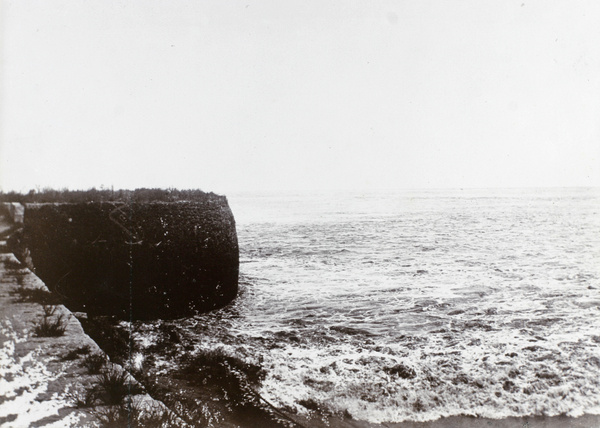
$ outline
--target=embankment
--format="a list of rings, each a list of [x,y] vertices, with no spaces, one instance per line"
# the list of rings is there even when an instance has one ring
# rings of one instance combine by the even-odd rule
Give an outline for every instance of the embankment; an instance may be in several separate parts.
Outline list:
[[[41,280],[20,264],[13,254],[0,254],[0,391],[0,427],[38,427],[124,426],[130,422],[139,424],[171,420],[174,426],[185,426],[160,402],[152,399],[134,379],[120,366],[110,362],[95,342],[85,334],[79,321],[66,307],[51,299],[51,295]]]

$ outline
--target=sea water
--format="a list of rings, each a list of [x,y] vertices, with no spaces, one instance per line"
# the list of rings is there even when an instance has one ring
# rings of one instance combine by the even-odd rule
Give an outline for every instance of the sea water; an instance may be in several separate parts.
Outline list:
[[[355,419],[373,422],[422,421],[463,414],[496,418],[514,416],[600,413],[600,191],[596,189],[531,189],[523,190],[475,190],[229,195],[229,202],[236,218],[240,249],[240,296],[233,304],[221,310],[178,321],[188,341],[199,349],[224,348],[229,352],[260,364],[267,372],[259,392],[274,405],[305,415],[317,408],[349,414]]]

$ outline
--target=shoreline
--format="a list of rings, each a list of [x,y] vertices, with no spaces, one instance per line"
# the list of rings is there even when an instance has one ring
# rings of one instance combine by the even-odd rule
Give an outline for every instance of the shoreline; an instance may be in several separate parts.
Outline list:
[[[562,415],[558,416],[540,416],[518,417],[509,417],[500,419],[482,418],[466,416],[452,416],[428,422],[409,422],[386,424],[383,426],[391,428],[457,428],[461,427],[470,428],[513,428],[517,427],[521,428],[596,428],[600,427],[600,415],[595,415],[588,414],[575,418]]]
[[[571,417],[563,415],[553,416],[533,416],[509,417],[498,419],[474,417],[465,415],[444,417],[436,420],[420,422],[414,421],[375,423],[349,419],[334,418],[323,420],[304,418],[293,415],[296,420],[306,427],[319,428],[323,427],[336,428],[451,428],[600,428],[600,415],[585,414],[579,417]]]

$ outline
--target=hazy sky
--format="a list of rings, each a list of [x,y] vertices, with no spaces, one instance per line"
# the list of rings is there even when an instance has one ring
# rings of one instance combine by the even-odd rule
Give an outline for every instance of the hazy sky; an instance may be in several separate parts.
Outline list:
[[[225,192],[249,190],[347,189],[545,186],[600,186],[600,1],[419,0],[370,1],[84,0],[1,0],[0,184],[4,190],[26,190],[36,187],[183,187]]]

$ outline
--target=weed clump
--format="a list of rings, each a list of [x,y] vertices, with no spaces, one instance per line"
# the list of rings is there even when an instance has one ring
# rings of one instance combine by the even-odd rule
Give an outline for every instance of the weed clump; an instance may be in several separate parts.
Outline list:
[[[78,390],[70,392],[67,396],[71,401],[75,407],[80,408],[90,407],[98,405],[109,406],[118,406],[124,404],[127,398],[133,395],[142,393],[142,387],[130,376],[128,372],[116,367],[104,368],[94,379],[94,383],[92,387],[84,391]],[[102,366],[105,367],[106,361],[100,354],[94,354],[89,357],[102,362]]]
[[[65,395],[74,407],[80,409],[88,409],[89,413],[96,417],[101,427],[112,428],[140,428],[145,427],[154,428],[174,428],[180,426],[180,422],[173,413],[163,406],[156,404],[136,404],[130,396],[139,392],[138,388],[131,385],[126,372],[112,369],[104,372],[102,376],[98,376],[96,385],[90,389],[84,390],[77,389],[69,392]],[[103,407],[95,408],[99,405]]]
[[[239,358],[228,354],[221,348],[213,350],[205,351],[194,356],[185,361],[178,375],[183,376],[192,384],[198,386],[204,386],[210,388],[223,398],[228,399],[234,405],[243,406],[256,402],[255,388],[264,379],[265,371],[259,366],[245,362]]]
[[[101,372],[107,362],[107,358],[104,354],[97,353],[91,354],[86,356],[82,362],[82,366],[86,368],[90,374],[97,374]]]
[[[66,397],[74,407],[78,409],[89,408],[95,406],[98,398],[95,389],[91,389],[85,390],[75,389],[77,390],[67,392],[65,395]]]
[[[101,427],[120,428],[172,428],[179,427],[180,425],[173,414],[164,408],[157,406],[144,406],[130,401],[117,406],[113,406],[92,412],[99,422]]]
[[[125,371],[114,368],[110,368],[105,370],[97,377],[96,382],[95,390],[99,399],[105,404],[110,405],[117,405],[123,403],[124,399],[129,395],[141,393],[142,391],[140,386],[132,382],[130,375]]]
[[[62,314],[52,319],[48,316],[44,316],[39,323],[34,329],[34,334],[38,337],[58,337],[63,336],[66,330],[67,326],[67,321]]]

